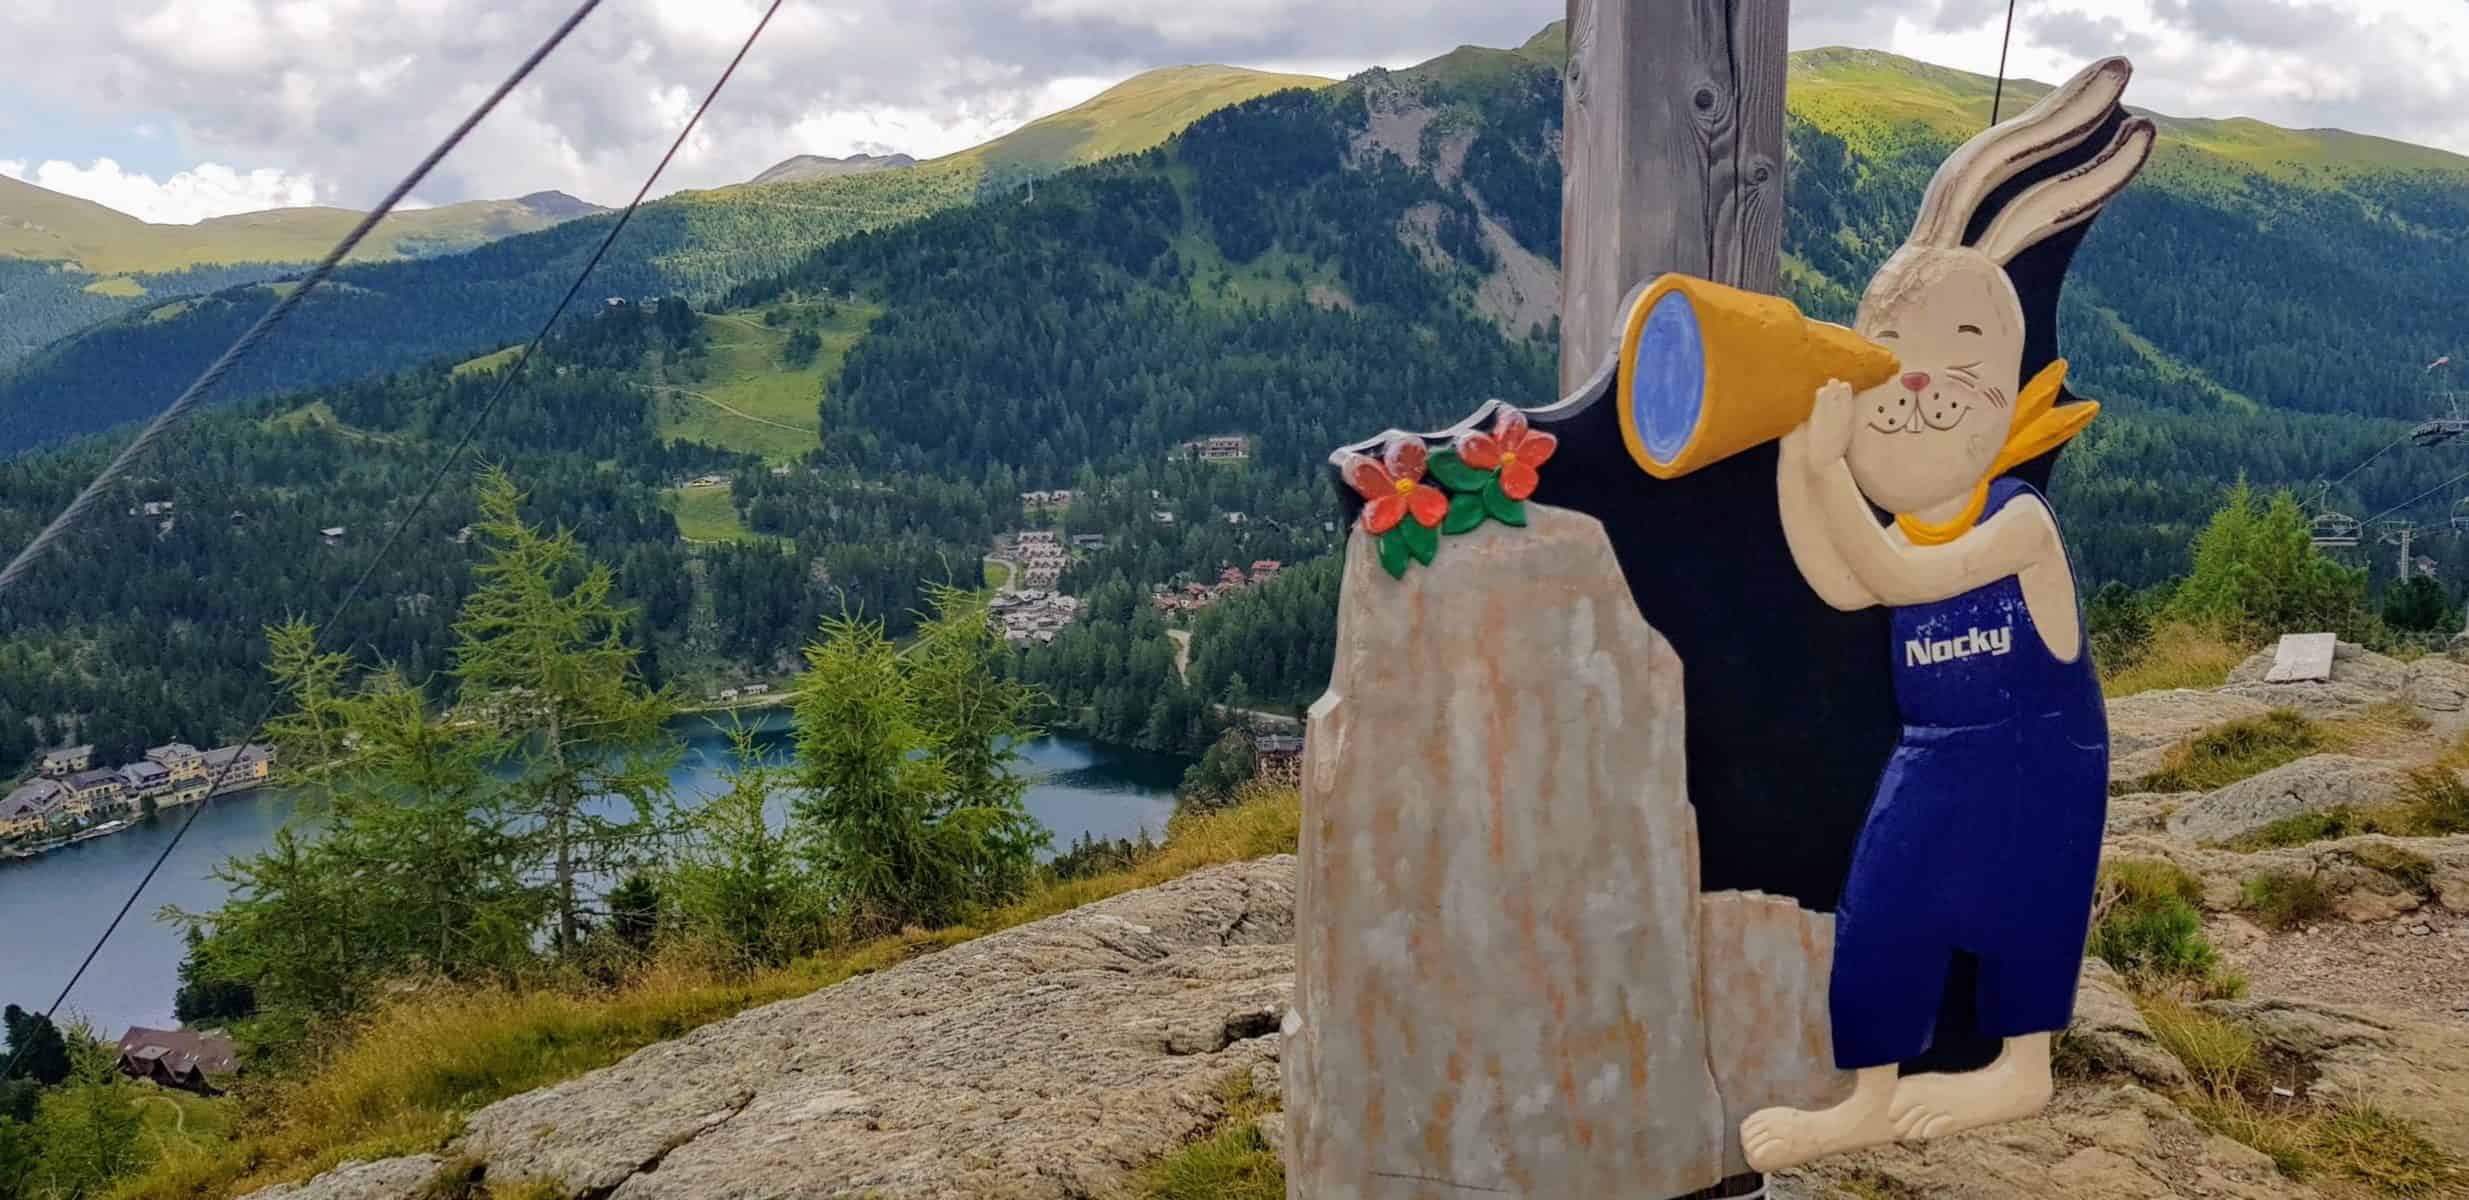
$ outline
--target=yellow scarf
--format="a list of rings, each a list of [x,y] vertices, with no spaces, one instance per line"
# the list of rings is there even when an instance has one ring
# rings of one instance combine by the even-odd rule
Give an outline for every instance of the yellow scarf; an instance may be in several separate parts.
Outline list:
[[[2067,362],[2061,358],[2051,363],[2022,389],[2006,442],[1977,486],[1964,510],[1955,519],[1939,524],[1926,523],[1909,514],[1897,514],[1896,525],[1914,545],[1942,545],[1956,540],[1974,527],[1986,505],[1991,482],[2013,468],[2057,448],[2081,431],[2100,410],[2097,402],[2083,401],[2060,408],[2055,405],[2067,370]]]

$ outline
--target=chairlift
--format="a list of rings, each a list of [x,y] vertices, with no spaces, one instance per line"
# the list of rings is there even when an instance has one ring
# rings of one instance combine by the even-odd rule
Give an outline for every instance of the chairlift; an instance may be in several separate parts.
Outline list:
[[[2449,409],[2448,415],[2434,417],[2420,423],[2411,433],[2411,441],[2415,446],[2428,447],[2443,444],[2469,433],[2469,415],[2465,415],[2461,409],[2457,392],[2443,392],[2431,397]]]
[[[2316,547],[2353,547],[2359,544],[2362,529],[2361,524],[2356,518],[2338,512],[2328,511],[2312,519],[2309,538]]]

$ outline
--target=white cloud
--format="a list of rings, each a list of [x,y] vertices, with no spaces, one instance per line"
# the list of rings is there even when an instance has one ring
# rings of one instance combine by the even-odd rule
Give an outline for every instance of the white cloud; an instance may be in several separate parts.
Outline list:
[[[2408,0],[2036,0],[2017,9],[2009,74],[2053,83],[2097,56],[2123,53],[2136,64],[2129,102],[2180,117],[2248,116],[2288,127],[2337,127],[2469,152],[2469,66],[2440,48],[2469,45],[2469,5]],[[1985,74],[1995,72],[2007,8],[2005,0],[1798,0],[1793,8],[1795,46],[1843,44],[1874,47]]]
[[[202,163],[159,182],[147,174],[127,172],[111,158],[98,158],[89,167],[55,159],[31,166],[23,160],[0,160],[0,174],[54,191],[87,199],[150,222],[183,225],[211,217],[272,208],[308,206],[317,202],[318,190],[313,179],[267,167],[245,172],[217,163]]]
[[[1513,46],[1565,11],[1564,0],[793,0],[779,14],[657,191],[735,183],[792,154],[900,151],[930,157],[991,137],[1142,69],[1181,63],[1220,62],[1341,75],[1371,64],[1403,66],[1465,43]],[[178,162],[244,164],[284,180],[314,180],[328,203],[370,204],[572,6],[564,0],[13,0],[0,72],[18,90],[55,98],[64,121],[125,128],[174,113],[157,145],[178,145]],[[2469,44],[2469,4],[2420,0],[2031,0],[2018,11],[2013,72],[2055,81],[2095,54],[2125,52],[2138,62],[2133,102],[2180,115],[2251,115],[2287,125],[2336,125],[2469,150],[2469,65],[2429,48]],[[558,188],[607,204],[626,199],[761,12],[761,0],[606,0],[559,53],[446,163],[419,194],[438,202]],[[1887,49],[1979,72],[1994,71],[2007,0],[1792,0],[1794,45],[1846,44]],[[139,153],[135,134],[124,149],[103,144],[65,158]]]

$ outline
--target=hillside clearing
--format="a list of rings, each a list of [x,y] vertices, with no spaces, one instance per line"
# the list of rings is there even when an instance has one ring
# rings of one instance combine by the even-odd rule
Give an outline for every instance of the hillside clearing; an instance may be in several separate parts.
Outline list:
[[[661,393],[657,429],[662,438],[694,441],[761,456],[769,463],[786,463],[814,449],[820,441],[818,406],[823,394],[836,380],[847,355],[882,311],[878,306],[851,301],[786,303],[763,310],[699,316],[700,328],[707,340],[707,356],[673,371],[665,363],[658,374],[700,376],[689,379],[666,378],[652,386]],[[797,365],[783,359],[792,337],[810,331],[818,341],[809,361]]]
[[[675,517],[681,539],[691,543],[744,542],[762,540],[761,536],[745,528],[733,503],[731,489],[725,485],[710,487],[695,487],[672,489],[663,493],[663,504]]]

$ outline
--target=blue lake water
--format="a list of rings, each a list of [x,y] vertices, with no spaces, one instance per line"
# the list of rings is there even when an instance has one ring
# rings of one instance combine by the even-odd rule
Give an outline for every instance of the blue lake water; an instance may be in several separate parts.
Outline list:
[[[204,912],[220,905],[227,888],[209,873],[224,860],[266,848],[294,811],[291,798],[267,791],[220,798],[203,811],[63,1006],[62,1013],[83,1015],[104,1036],[115,1037],[129,1025],[168,1026],[184,943],[179,928],[156,918],[165,905]],[[0,862],[0,1001],[35,1009],[50,1002],[189,814],[176,808],[130,831],[60,849],[26,862]],[[1038,739],[1023,748],[1032,782],[1026,806],[1053,835],[1053,849],[1063,849],[1083,833],[1105,838],[1163,835],[1184,762],[1176,758],[1058,736]],[[679,798],[689,802],[725,791],[723,772],[737,760],[730,741],[699,720],[681,728],[688,747],[672,777]],[[774,713],[759,724],[758,750],[767,757],[784,756],[789,746],[784,715]]]

